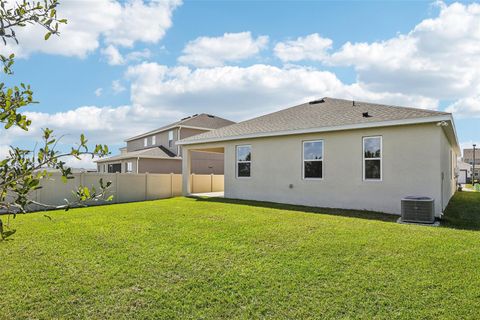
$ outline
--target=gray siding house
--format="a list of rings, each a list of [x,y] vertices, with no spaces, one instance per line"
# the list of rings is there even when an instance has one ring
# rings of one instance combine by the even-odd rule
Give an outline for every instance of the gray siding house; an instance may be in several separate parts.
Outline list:
[[[102,159],[96,161],[97,165],[97,171],[101,173],[176,173],[178,174],[182,172],[182,148],[175,143],[179,140],[183,139],[229,125],[234,124],[234,122],[213,115],[205,114],[198,114],[185,118],[179,121],[145,133],[126,139],[127,146],[120,149],[121,153],[118,155]],[[192,173],[201,174],[223,174],[224,170],[223,159],[223,154],[213,153],[194,153],[192,156]]]
[[[396,214],[401,213],[401,199],[407,196],[416,195],[432,197],[435,202],[435,215],[439,218],[456,189],[456,160],[460,152],[453,119],[450,113],[329,98],[324,98],[181,140],[177,143],[183,147],[183,193],[190,194],[192,182],[187,178],[191,171],[193,154],[200,151],[217,152],[225,155],[225,198],[265,201],[322,207],[367,210]]]

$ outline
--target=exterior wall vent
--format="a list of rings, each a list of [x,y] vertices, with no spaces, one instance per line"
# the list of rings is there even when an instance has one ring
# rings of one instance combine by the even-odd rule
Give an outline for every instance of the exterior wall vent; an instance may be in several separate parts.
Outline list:
[[[434,199],[429,197],[417,196],[409,196],[401,199],[401,219],[403,222],[426,223],[435,223],[434,208]]]

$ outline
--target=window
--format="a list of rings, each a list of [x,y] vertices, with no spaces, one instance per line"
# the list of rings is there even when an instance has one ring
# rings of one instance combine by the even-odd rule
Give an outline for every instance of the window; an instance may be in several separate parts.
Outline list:
[[[319,140],[315,141],[303,141],[303,179],[323,179],[323,153],[324,145],[323,140]]]
[[[127,162],[126,165],[126,172],[131,173],[133,171],[133,167],[132,162]]]
[[[147,147],[148,145],[148,138],[144,138],[144,147]]]
[[[237,146],[236,148],[237,162],[237,178],[241,178],[250,177],[251,175],[251,146],[249,145],[245,145],[241,146]]]
[[[119,164],[109,164],[108,167],[108,172],[111,173],[121,173],[121,163],[117,163]]]
[[[376,136],[378,137],[363,137],[363,180],[367,180],[380,181],[382,180],[382,137]]]
[[[170,130],[168,133],[168,144],[171,149],[173,146],[173,130]]]
[[[155,145],[156,143],[156,136],[152,136],[152,145]]]

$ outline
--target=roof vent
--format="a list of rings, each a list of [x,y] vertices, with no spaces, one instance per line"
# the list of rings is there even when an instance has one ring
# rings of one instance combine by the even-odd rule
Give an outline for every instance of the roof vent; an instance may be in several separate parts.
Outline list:
[[[372,115],[371,115],[367,112],[363,112],[362,115],[365,119],[366,118],[372,117]]]
[[[315,104],[324,103],[325,101],[326,100],[322,98],[322,99],[310,101],[309,104]]]
[[[195,114],[191,117],[195,117],[199,115],[198,114]]]
[[[182,118],[181,121],[186,120],[190,118],[190,116],[184,118]]]
[[[210,118],[215,118],[215,116],[213,115],[208,114],[206,115]]]

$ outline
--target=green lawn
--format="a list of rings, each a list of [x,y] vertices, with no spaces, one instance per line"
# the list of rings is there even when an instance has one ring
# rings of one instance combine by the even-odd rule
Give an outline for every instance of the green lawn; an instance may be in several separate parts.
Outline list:
[[[10,241],[0,242],[0,319],[36,318],[41,319],[61,318],[132,319],[270,318],[439,319],[478,319],[480,315],[480,231],[464,229],[477,229],[480,211],[480,193],[457,193],[447,213],[448,227],[427,227],[396,224],[391,217],[357,212],[344,213],[339,210],[322,210],[270,204],[183,198],[72,210],[68,212],[47,212],[51,220],[40,213],[18,216],[14,223],[18,230]],[[469,223],[458,222],[467,217]]]

